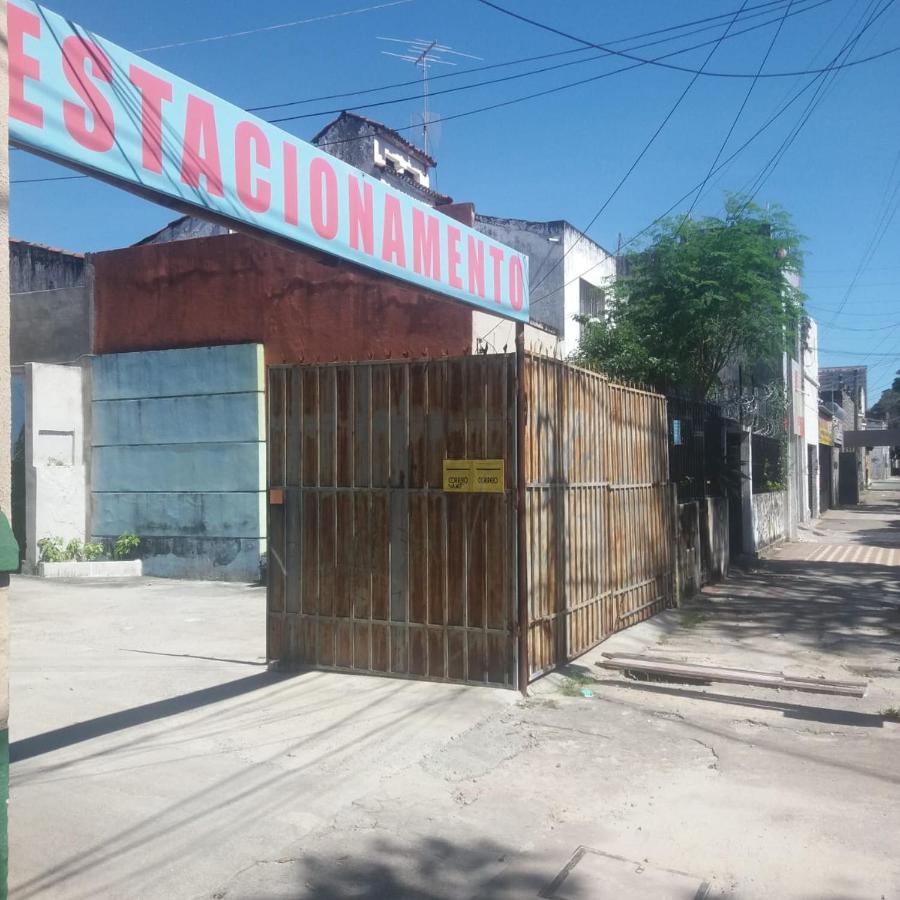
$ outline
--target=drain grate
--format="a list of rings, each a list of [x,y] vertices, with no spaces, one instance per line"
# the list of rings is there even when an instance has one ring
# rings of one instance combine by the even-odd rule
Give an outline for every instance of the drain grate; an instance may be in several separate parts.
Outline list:
[[[579,846],[556,878],[537,895],[547,900],[619,900],[626,897],[630,900],[704,900],[708,895],[710,885],[704,879],[681,872],[653,866],[602,852],[589,847]]]

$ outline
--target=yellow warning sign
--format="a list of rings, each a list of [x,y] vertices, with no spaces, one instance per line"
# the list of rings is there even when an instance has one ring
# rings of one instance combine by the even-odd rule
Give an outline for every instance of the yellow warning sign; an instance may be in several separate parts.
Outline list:
[[[443,463],[443,491],[448,492],[503,492],[505,488],[505,464],[503,459],[479,460],[461,460],[445,459]]]

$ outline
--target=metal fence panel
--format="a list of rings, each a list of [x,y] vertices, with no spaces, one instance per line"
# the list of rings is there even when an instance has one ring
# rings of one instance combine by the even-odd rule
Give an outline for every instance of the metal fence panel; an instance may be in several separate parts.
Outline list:
[[[665,608],[672,598],[672,540],[671,500],[668,478],[666,398],[625,385],[613,384],[603,375],[573,367],[559,360],[529,355],[526,360],[527,417],[525,457],[528,544],[529,654],[532,678],[586,651],[614,631],[637,622]]]
[[[269,507],[268,657],[286,666],[326,668],[505,686],[515,685],[515,373],[513,356],[497,355],[429,360],[281,367],[269,369],[269,484],[275,494]],[[502,494],[455,494],[442,492],[444,458],[504,459],[506,480]]]

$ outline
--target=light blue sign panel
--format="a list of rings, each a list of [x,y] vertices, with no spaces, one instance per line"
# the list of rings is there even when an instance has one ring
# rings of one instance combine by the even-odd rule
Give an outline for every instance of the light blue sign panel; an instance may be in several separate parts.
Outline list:
[[[529,309],[527,257],[442,214],[295,137],[28,0],[8,2],[10,106],[10,140],[17,145],[102,174],[161,197],[167,197],[291,241],[303,244],[506,317],[527,322]]]

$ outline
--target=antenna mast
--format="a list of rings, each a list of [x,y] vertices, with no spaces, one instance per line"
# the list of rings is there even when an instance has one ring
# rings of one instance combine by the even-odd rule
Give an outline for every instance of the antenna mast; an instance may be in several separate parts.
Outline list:
[[[421,69],[423,101],[422,125],[423,149],[428,154],[430,116],[429,109],[429,69],[436,64],[456,66],[456,62],[443,58],[450,55],[479,61],[483,58],[456,50],[435,40],[394,38],[378,36],[378,40],[404,44],[403,52],[380,51],[385,55],[396,57],[412,63]]]

